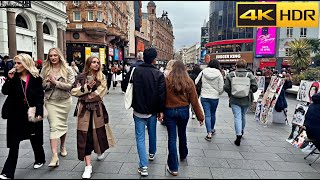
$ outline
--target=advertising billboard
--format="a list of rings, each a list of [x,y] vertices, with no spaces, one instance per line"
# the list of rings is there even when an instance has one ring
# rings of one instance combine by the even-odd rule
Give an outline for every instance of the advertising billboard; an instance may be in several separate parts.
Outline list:
[[[119,60],[119,56],[118,49],[116,47],[114,50],[114,60]]]
[[[209,32],[208,27],[201,27],[201,37],[208,37],[209,36]]]
[[[123,52],[120,48],[119,50],[119,60],[122,61],[123,60],[122,56],[123,58]]]
[[[256,57],[272,56],[275,54],[276,40],[276,27],[259,27],[257,28],[256,41],[256,53],[255,51]]]
[[[204,49],[206,50],[201,50],[201,58],[199,59],[203,60],[205,58],[206,52],[208,50]]]

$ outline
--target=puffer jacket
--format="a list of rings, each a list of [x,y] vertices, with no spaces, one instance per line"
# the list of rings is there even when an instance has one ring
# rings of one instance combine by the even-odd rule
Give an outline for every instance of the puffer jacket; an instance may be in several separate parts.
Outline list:
[[[310,133],[314,136],[310,139],[316,139],[319,143],[320,141],[320,93],[318,93],[314,95],[313,94],[312,99],[313,103],[311,104],[310,105],[306,114],[305,117],[304,125],[305,125],[307,133]],[[317,148],[319,148],[318,146]]]
[[[224,91],[223,87],[224,85],[224,81],[222,73],[217,69],[215,68],[205,68],[198,76],[195,81],[196,85],[200,79],[201,78],[202,78],[201,97],[205,98],[214,99],[219,99],[219,95],[221,95]]]

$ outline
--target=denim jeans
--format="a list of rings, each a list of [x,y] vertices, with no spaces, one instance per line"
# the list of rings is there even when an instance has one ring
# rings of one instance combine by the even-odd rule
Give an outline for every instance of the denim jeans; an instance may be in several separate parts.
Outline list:
[[[178,167],[179,163],[178,158],[176,140],[177,142],[177,131],[178,129],[179,143],[179,149],[180,159],[184,159],[187,157],[188,153],[187,143],[186,130],[187,125],[189,118],[189,106],[182,106],[184,107],[172,108],[166,108],[164,116],[165,116],[166,125],[168,133],[168,148],[169,152],[168,156],[167,163],[171,171],[178,171]]]
[[[140,161],[139,163],[139,167],[148,167],[148,162],[146,153],[145,136],[145,126],[147,126],[149,138],[149,153],[151,154],[155,154],[156,152],[156,133],[157,117],[158,116],[154,115],[148,118],[140,118],[134,115],[133,116],[135,124],[135,132],[137,148],[138,153]]]
[[[201,103],[203,107],[205,115],[205,123],[207,131],[207,133],[209,133],[213,131],[215,126],[216,118],[216,111],[218,106],[219,100],[220,99],[213,99],[205,98],[201,98]]]
[[[234,116],[234,120],[236,135],[242,135],[241,131],[244,130],[246,122],[246,114],[249,107],[250,106],[240,106],[233,104],[231,104],[231,106]]]

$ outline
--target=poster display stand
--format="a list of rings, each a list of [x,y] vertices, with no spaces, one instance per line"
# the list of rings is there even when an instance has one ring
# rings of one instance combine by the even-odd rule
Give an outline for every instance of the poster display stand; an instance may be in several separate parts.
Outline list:
[[[255,119],[261,123],[262,125],[267,126],[268,120],[269,122],[272,114],[273,114],[273,110],[278,98],[283,86],[285,81],[284,79],[279,77],[273,76],[267,89],[263,96],[263,98],[257,101],[256,109],[255,114]]]
[[[292,121],[292,130],[290,134],[288,139],[286,141],[293,145],[295,147],[300,149],[305,153],[307,153],[311,150],[307,148],[313,144],[310,142],[306,142],[307,137],[304,125],[305,116],[307,112],[309,104],[312,103],[312,96],[317,93],[318,93],[319,89],[319,85],[320,83],[316,81],[310,81],[302,80],[300,84],[299,89],[297,96],[297,100],[301,102],[296,105]]]

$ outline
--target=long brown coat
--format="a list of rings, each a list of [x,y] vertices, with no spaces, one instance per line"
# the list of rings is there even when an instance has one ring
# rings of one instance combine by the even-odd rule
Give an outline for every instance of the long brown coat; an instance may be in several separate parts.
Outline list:
[[[73,85],[73,88],[70,93],[74,96],[79,97],[79,101],[78,101],[76,113],[78,118],[77,131],[77,139],[78,159],[83,161],[85,156],[85,150],[87,139],[87,134],[89,126],[90,118],[90,112],[93,112],[93,126],[92,124],[93,130],[93,134],[94,152],[98,154],[102,154],[106,150],[109,148],[108,140],[105,125],[108,121],[108,115],[105,107],[102,100],[107,91],[106,81],[104,80],[101,82],[96,80],[96,85],[90,90],[84,85],[86,81],[86,74],[81,74],[77,76],[77,77]]]

